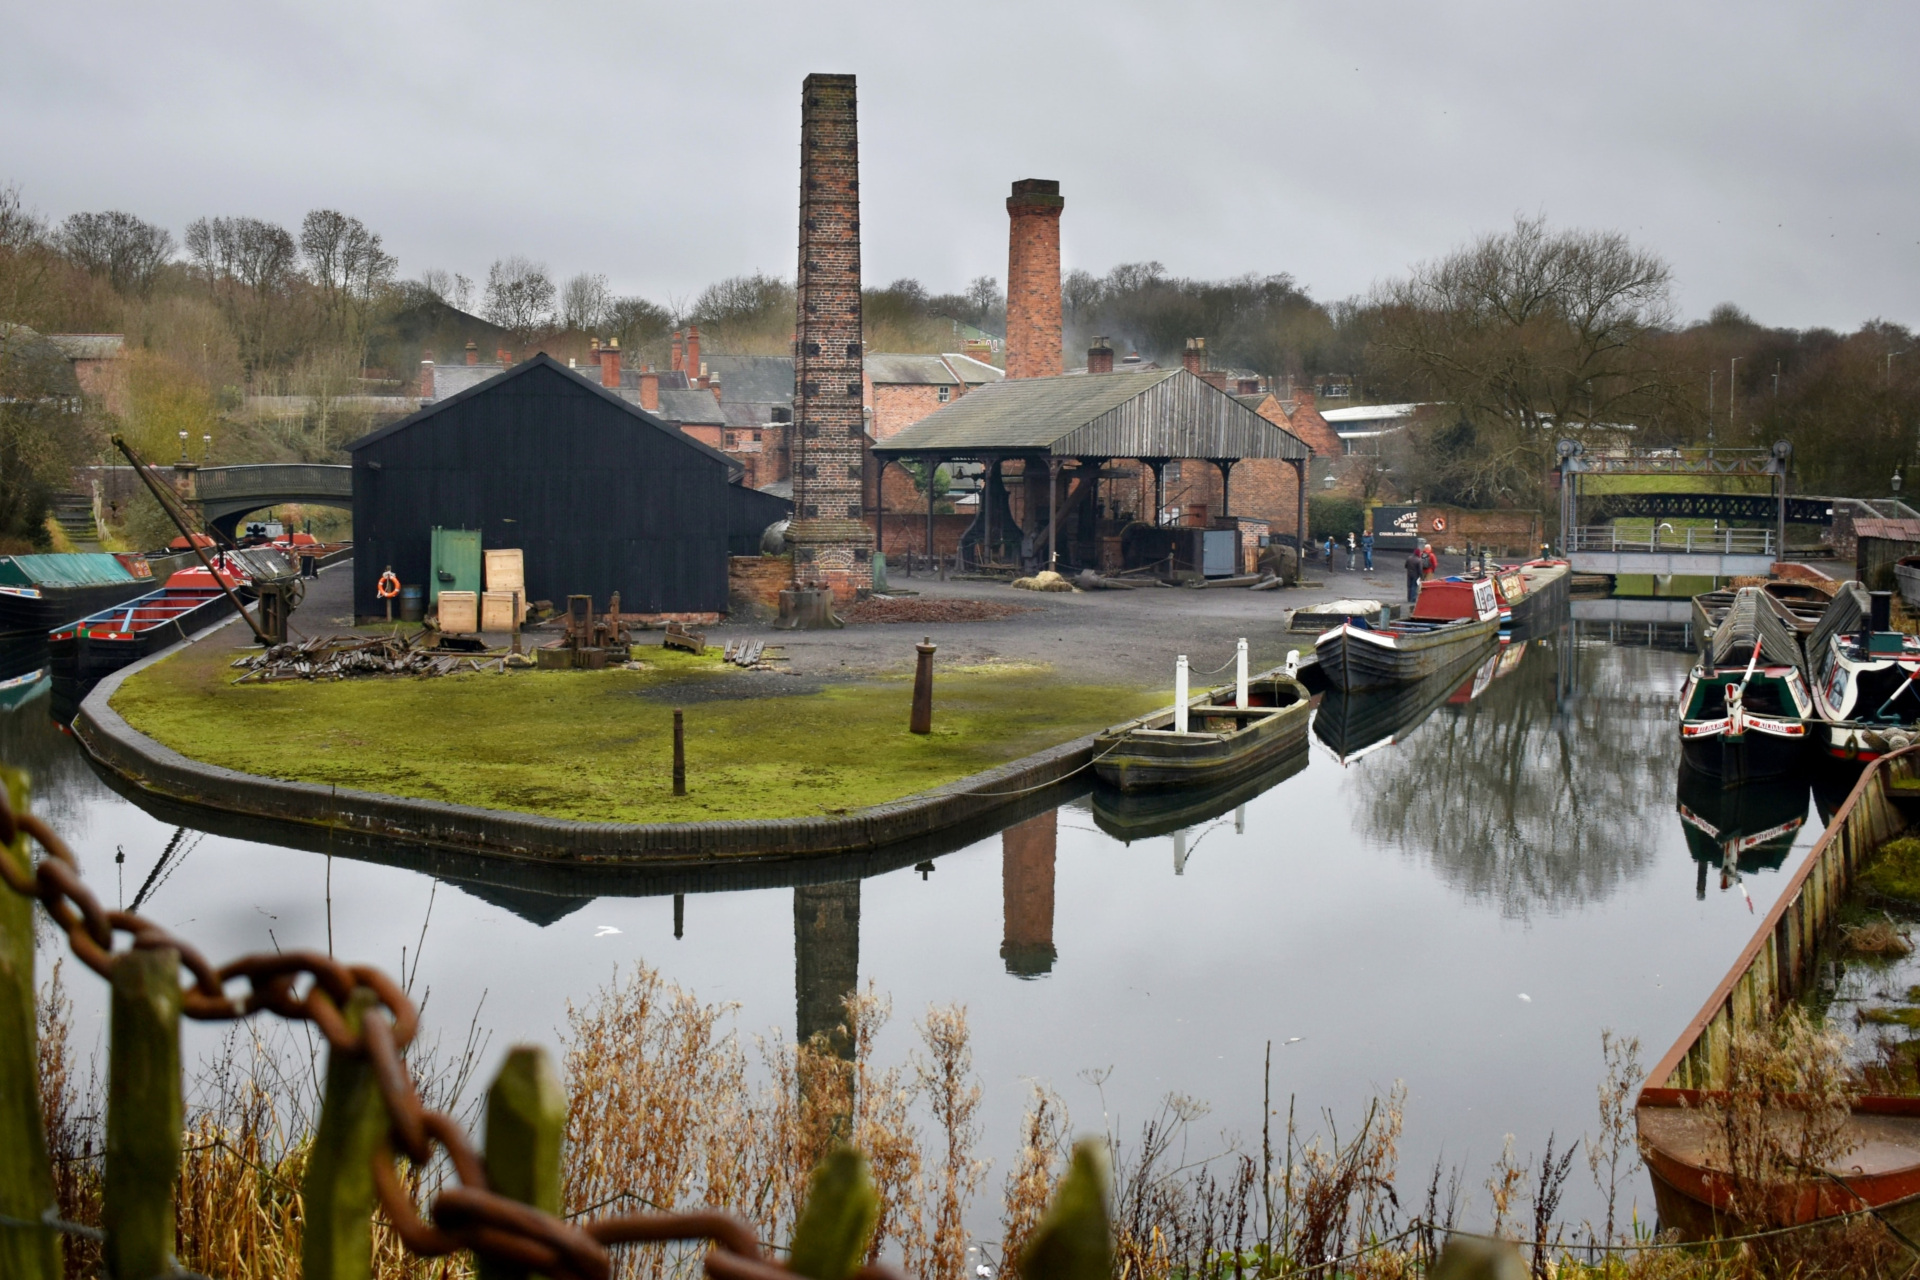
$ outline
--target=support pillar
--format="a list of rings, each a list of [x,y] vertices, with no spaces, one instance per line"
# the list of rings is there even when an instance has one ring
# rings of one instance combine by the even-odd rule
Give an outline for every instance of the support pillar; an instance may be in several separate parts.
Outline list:
[[[1060,468],[1060,459],[1049,457],[1046,461],[1048,477],[1048,509],[1049,533],[1047,569],[1057,571],[1058,511],[1058,487]]]
[[[1307,535],[1307,486],[1311,454],[1307,459],[1292,460],[1291,464],[1296,472],[1297,519],[1296,526],[1296,565],[1295,582],[1299,582],[1304,569],[1305,546]]]
[[[1221,459],[1217,458],[1212,460],[1221,475],[1222,483],[1222,491],[1220,516],[1225,517],[1230,514],[1229,489],[1231,471],[1236,459]]]
[[[924,479],[926,494],[926,524],[925,537],[927,558],[931,561],[934,554],[935,479],[939,463],[930,456],[923,458]]]

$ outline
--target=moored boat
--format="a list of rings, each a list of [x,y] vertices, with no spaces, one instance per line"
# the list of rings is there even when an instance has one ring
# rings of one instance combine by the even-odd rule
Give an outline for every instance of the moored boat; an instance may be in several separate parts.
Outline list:
[[[0,633],[28,632],[43,635],[49,630],[154,589],[155,581],[145,556],[98,553],[17,554],[0,558]]]
[[[1511,628],[1532,631],[1567,600],[1572,576],[1569,562],[1562,560],[1540,559],[1497,569],[1492,574],[1503,622]]]
[[[1824,751],[1835,759],[1854,762],[1870,761],[1920,739],[1920,637],[1892,630],[1890,593],[1869,593],[1857,582],[1842,583],[1819,626],[1808,638],[1809,678]]]
[[[81,690],[116,670],[188,637],[199,629],[233,612],[232,597],[218,586],[178,582],[188,571],[182,571],[165,587],[52,631],[48,637],[49,662],[55,679],[65,681],[75,691]]]
[[[1403,739],[1422,724],[1436,710],[1464,692],[1470,701],[1476,689],[1483,690],[1499,672],[1505,651],[1477,649],[1463,652],[1455,665],[1420,681],[1382,689],[1354,692],[1336,689],[1324,694],[1314,714],[1312,733],[1343,767]]]
[[[1091,807],[1096,825],[1105,833],[1126,842],[1166,835],[1210,822],[1247,803],[1303,770],[1310,760],[1304,735],[1296,744],[1253,774],[1212,786],[1159,791],[1122,791],[1101,787],[1092,792]]]
[[[1806,821],[1810,787],[1804,775],[1793,775],[1747,786],[1727,787],[1717,778],[1697,773],[1683,763],[1678,772],[1675,806],[1690,853],[1697,865],[1696,896],[1705,897],[1709,869],[1718,869],[1722,891],[1735,887],[1743,870],[1780,868]]]
[[[1417,682],[1456,665],[1464,658],[1496,643],[1502,618],[1494,585],[1489,578],[1433,580],[1423,584],[1411,618],[1377,626],[1354,620],[1323,633],[1315,643],[1318,668],[1330,687],[1350,692]]]
[[[1718,617],[1701,662],[1690,671],[1680,697],[1680,731],[1683,759],[1693,769],[1731,783],[1777,776],[1802,764],[1814,709],[1803,666],[1800,638],[1779,603],[1758,587],[1743,587]]]
[[[1222,686],[1188,703],[1185,731],[1177,729],[1178,708],[1168,708],[1112,728],[1095,737],[1094,770],[1101,783],[1128,792],[1186,787],[1218,787],[1261,770],[1304,742],[1310,714],[1310,693],[1296,677],[1281,667],[1248,678],[1246,706],[1239,706],[1236,685]]]

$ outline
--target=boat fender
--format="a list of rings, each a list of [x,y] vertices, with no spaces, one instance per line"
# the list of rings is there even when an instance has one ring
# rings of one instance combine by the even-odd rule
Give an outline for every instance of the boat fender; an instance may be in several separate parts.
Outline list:
[[[1886,742],[1889,750],[1898,751],[1910,746],[1913,740],[1910,735],[1904,732],[1896,731],[1886,734]]]
[[[1300,654],[1298,649],[1288,650],[1285,665],[1285,671],[1288,677],[1292,678],[1297,677],[1300,666]]]

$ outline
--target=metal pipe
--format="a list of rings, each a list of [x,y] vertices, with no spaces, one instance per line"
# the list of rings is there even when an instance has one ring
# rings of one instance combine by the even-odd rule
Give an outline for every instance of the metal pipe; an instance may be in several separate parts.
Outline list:
[[[1050,456],[1047,460],[1048,482],[1048,505],[1049,535],[1047,568],[1057,571],[1058,511],[1058,482],[1060,461]]]
[[[682,709],[676,707],[673,711],[673,731],[672,794],[677,797],[686,796],[684,730]]]
[[[1248,641],[1244,638],[1240,638],[1237,643],[1236,660],[1236,708],[1245,709],[1248,705]]]

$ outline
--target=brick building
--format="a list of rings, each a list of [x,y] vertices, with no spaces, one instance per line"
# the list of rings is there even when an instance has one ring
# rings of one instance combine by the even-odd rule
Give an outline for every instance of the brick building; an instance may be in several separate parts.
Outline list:
[[[127,371],[124,359],[124,336],[119,334],[47,334],[47,340],[67,358],[83,395],[110,414],[123,417],[129,409]]]

